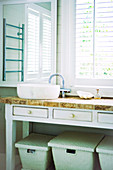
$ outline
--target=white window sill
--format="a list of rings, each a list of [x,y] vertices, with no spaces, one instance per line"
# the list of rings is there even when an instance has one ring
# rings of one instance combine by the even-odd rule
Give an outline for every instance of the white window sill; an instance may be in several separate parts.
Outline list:
[[[17,87],[17,84],[10,84],[2,83],[4,84],[0,84],[0,87]]]
[[[68,96],[77,96],[77,92],[78,90],[82,91],[91,92],[94,96],[96,93],[96,89],[100,89],[99,90],[101,97],[113,97],[113,86],[83,86],[81,85],[79,86],[80,85],[76,86],[70,87],[71,91],[71,93],[67,93]]]

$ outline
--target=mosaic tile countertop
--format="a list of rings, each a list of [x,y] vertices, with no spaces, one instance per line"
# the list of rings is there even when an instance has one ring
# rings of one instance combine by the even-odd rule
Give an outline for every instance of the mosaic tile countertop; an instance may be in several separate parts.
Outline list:
[[[11,104],[29,105],[38,106],[55,107],[67,108],[82,109],[96,110],[113,111],[113,99],[93,99],[87,100],[81,99],[78,97],[70,97],[60,98],[52,100],[40,100],[34,99],[36,100],[30,99],[24,99],[16,97],[0,97],[0,103]]]

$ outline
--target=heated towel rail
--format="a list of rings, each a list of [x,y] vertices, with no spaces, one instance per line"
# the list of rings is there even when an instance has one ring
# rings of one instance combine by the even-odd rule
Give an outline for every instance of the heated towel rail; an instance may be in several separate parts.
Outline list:
[[[20,71],[21,75],[21,81],[25,80],[24,79],[24,24],[22,24],[22,27],[13,25],[6,23],[6,19],[4,17],[3,22],[3,81],[6,81],[6,74],[9,73],[17,73],[15,72],[19,73]],[[10,47],[6,46],[6,40],[7,38],[11,39],[15,39],[21,41],[22,41],[22,48],[20,48]],[[7,59],[6,52],[6,50],[13,50],[20,51],[21,53],[21,59]],[[6,64],[7,60],[9,62],[21,62],[21,69],[13,70],[6,70]],[[19,29],[19,33],[18,31],[17,36],[11,36],[6,34],[6,27],[11,27],[15,29]],[[19,37],[21,34],[21,38]]]

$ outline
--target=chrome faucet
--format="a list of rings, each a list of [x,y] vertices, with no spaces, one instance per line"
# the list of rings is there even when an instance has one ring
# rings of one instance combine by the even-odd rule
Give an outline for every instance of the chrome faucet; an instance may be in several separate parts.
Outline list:
[[[51,83],[51,81],[52,77],[57,76],[61,77],[62,79],[62,88],[60,88],[60,90],[62,98],[66,97],[65,96],[65,93],[70,93],[72,91],[70,89],[64,88],[64,79],[62,75],[58,73],[54,74],[52,74],[49,79],[49,83]]]
[[[60,88],[60,90],[62,94],[62,98],[66,97],[65,96],[64,87],[64,79],[62,75],[58,73],[54,74],[52,74],[49,79],[49,83],[51,83],[51,81],[52,77],[57,76],[61,77],[62,79],[62,88]]]

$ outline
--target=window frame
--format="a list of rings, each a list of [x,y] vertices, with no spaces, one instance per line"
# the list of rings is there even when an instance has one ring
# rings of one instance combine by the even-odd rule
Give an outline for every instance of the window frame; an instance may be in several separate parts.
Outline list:
[[[44,11],[42,7],[38,7],[33,4],[27,4],[25,5],[26,21],[26,25],[25,23],[26,27],[26,59],[25,66],[26,70],[25,71],[25,81],[28,82],[33,81],[37,81],[37,78],[39,82],[42,81],[47,81],[47,76],[48,78],[49,74],[46,74],[42,73],[42,60],[41,56],[40,51],[43,51],[39,49],[39,64],[38,62],[39,66],[39,70],[38,72],[36,71],[31,72],[27,70],[28,68],[27,69],[28,63],[28,55],[27,50],[28,52],[27,48],[28,50],[28,15],[31,14],[38,16],[39,16],[39,35],[41,38],[39,38],[39,48],[41,48],[41,42],[43,46],[42,37],[43,33],[42,31],[41,33],[43,21],[43,17],[44,13],[46,15],[50,15],[51,17],[51,12],[45,9],[44,8]],[[53,58],[53,57],[51,54],[51,66],[53,63],[52,64]],[[33,11],[38,11],[38,13],[36,12]],[[51,53],[52,55],[52,51],[51,49]],[[53,70],[50,71],[53,72]],[[51,46],[52,48],[52,45]]]
[[[54,42],[54,36],[53,38],[54,33],[53,26],[53,18],[51,18],[51,32],[52,30],[51,35],[52,35],[51,40],[52,38],[51,42],[51,49],[53,49],[51,52],[51,73],[49,74],[42,74],[42,65],[40,65],[41,64],[40,62],[42,62],[42,58],[40,56],[39,59],[39,66],[40,66],[38,75],[35,71],[35,73],[29,73],[29,74],[31,77],[28,79],[27,66],[27,51],[26,54],[26,58],[24,66],[25,64],[25,73],[24,71],[25,82],[32,82],[43,83],[47,83],[49,78],[49,75],[55,73],[56,71],[56,56],[54,52],[54,47],[55,48],[53,43],[52,42]],[[36,10],[35,6],[32,4],[28,5],[30,4],[26,4],[25,8],[26,20],[27,22],[28,18],[28,13],[29,9],[27,8],[31,7],[29,8]],[[26,52],[27,50],[27,46],[28,38],[27,31],[28,27],[28,23],[26,22],[25,26],[26,24]],[[42,23],[42,18],[43,14],[42,11],[42,7],[38,7],[39,9],[39,17],[40,15],[39,20],[41,16],[41,21]],[[45,8],[44,12],[49,14],[49,10],[48,12]],[[51,3],[51,9],[52,9],[52,1]],[[52,10],[51,10],[51,14],[52,14]],[[32,75],[34,76],[32,77],[31,75]],[[40,30],[39,31],[40,33]],[[40,69],[41,68],[41,71]]]
[[[77,95],[76,91],[79,90],[87,91],[91,92],[95,94],[96,93],[96,89],[99,88],[100,90],[101,95],[104,97],[113,97],[113,79],[86,79],[80,79],[75,78],[75,62],[76,58],[74,58],[74,52],[75,52],[73,47],[74,43],[73,32],[71,27],[73,20],[73,7],[74,0],[62,0],[62,14],[61,12],[62,20],[62,25],[61,32],[62,38],[61,57],[62,57],[61,61],[61,74],[64,76],[65,80],[65,87],[67,87],[71,89],[71,94],[68,95]],[[68,50],[67,48],[68,46]],[[68,66],[68,70],[67,68]]]

